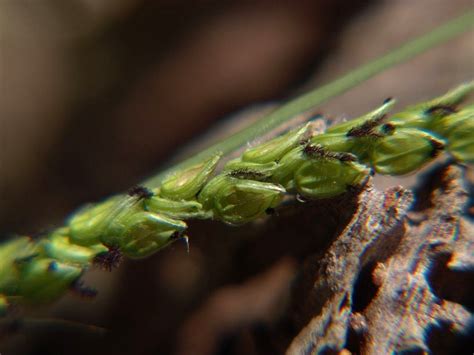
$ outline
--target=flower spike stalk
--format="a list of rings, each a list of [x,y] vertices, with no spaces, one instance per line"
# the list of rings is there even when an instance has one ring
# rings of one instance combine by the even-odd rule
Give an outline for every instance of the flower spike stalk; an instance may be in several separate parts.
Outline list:
[[[217,153],[183,170],[170,173],[156,188],[134,187],[125,195],[117,195],[97,204],[85,206],[70,216],[65,225],[36,240],[29,237],[19,237],[0,245],[0,314],[6,313],[9,304],[19,302],[34,304],[52,301],[72,287],[80,287],[80,276],[94,263],[110,270],[123,255],[130,258],[143,258],[152,254],[178,239],[186,238],[187,219],[213,219],[234,225],[244,224],[259,218],[278,206],[286,194],[299,195],[306,199],[320,199],[334,197],[364,183],[370,174],[400,175],[414,172],[443,152],[447,152],[459,163],[474,164],[474,105],[461,107],[461,103],[474,89],[474,81],[460,86],[440,97],[405,109],[394,114],[389,113],[395,102],[387,99],[382,106],[363,116],[328,128],[325,133],[315,134],[308,123],[274,139],[248,149],[238,158],[228,162],[220,172],[214,171],[223,154]]]

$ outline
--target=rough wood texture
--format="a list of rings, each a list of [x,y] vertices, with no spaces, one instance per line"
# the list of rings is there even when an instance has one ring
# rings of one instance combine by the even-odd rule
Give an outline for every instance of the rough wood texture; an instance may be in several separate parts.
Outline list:
[[[460,167],[448,166],[435,173],[425,186],[425,191],[418,191],[421,200],[415,206],[418,212],[408,212],[412,199],[412,193],[402,188],[392,188],[382,193],[372,188],[365,191],[359,196],[359,208],[353,219],[322,256],[307,261],[306,280],[293,302],[296,312],[306,324],[292,342],[288,349],[287,354],[308,354],[330,352],[346,352],[368,354],[382,354],[406,352],[429,353],[452,353],[456,350],[469,352],[466,336],[472,320],[472,276],[474,261],[474,233],[473,224],[462,216],[468,201],[468,194],[462,180],[463,171]],[[422,200],[422,194],[430,198]]]

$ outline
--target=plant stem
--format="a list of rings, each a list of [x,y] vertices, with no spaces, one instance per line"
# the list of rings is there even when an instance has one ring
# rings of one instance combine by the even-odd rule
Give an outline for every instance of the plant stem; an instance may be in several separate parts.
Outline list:
[[[165,176],[175,171],[187,168],[208,157],[220,152],[225,155],[237,149],[249,141],[273,129],[289,119],[329,100],[343,93],[387,69],[392,67],[447,41],[456,36],[471,30],[474,26],[474,9],[418,38],[403,45],[397,49],[321,87],[311,91],[288,102],[265,117],[224,140],[177,164],[144,181],[143,185],[151,188],[159,186]]]

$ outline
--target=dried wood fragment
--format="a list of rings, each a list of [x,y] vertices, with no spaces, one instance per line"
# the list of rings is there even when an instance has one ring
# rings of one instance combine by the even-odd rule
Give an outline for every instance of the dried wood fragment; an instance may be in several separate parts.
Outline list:
[[[305,324],[287,349],[287,354],[309,354],[347,351],[364,354],[384,354],[407,351],[445,353],[453,351],[453,346],[466,346],[467,342],[461,345],[472,320],[472,278],[474,267],[474,226],[463,215],[468,197],[463,181],[463,169],[456,166],[449,166],[437,174],[437,179],[430,185],[430,203],[418,204],[426,206],[415,213],[408,212],[413,200],[411,192],[402,188],[390,188],[383,193],[373,188],[368,189],[359,196],[359,209],[352,220],[321,257],[308,260],[305,273],[313,273],[306,285],[300,285],[300,296],[294,299],[295,319]],[[441,332],[444,337],[435,336]]]

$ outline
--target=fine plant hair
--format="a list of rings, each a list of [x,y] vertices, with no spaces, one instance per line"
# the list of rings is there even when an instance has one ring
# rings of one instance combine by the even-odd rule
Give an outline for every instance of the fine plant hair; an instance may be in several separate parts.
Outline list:
[[[147,257],[179,239],[187,240],[187,221],[193,219],[211,219],[234,225],[241,225],[275,212],[286,197],[293,196],[306,200],[314,200],[332,198],[364,185],[368,176],[374,173],[393,176],[412,173],[431,161],[443,151],[459,164],[474,164],[474,105],[463,106],[463,102],[474,89],[474,82],[465,83],[438,97],[392,113],[395,100],[385,100],[380,107],[358,118],[329,127],[324,133],[314,134],[310,122],[248,149],[235,159],[227,162],[219,172],[217,168],[222,158],[248,141],[261,135],[292,117],[341,93],[385,69],[405,60],[470,28],[474,22],[474,15],[469,13],[332,83],[289,102],[258,123],[141,184],[131,188],[127,193],[113,196],[99,203],[87,205],[70,215],[63,225],[34,239],[29,236],[16,237],[0,245],[0,314],[7,314],[10,305],[18,303],[37,304],[54,301],[70,288],[85,297],[94,297],[95,291],[82,284],[81,277],[92,264],[111,272],[124,257],[136,259]]]

